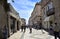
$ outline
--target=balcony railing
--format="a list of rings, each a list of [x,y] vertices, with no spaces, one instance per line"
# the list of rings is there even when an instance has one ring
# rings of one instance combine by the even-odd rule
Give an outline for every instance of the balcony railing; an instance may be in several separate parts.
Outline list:
[[[55,12],[54,8],[52,8],[48,10],[46,14],[47,14],[47,16],[53,15]]]

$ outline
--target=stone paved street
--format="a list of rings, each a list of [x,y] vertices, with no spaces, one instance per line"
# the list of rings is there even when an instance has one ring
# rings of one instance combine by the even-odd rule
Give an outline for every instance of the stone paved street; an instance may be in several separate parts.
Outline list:
[[[10,37],[7,39],[54,39],[54,37],[48,34],[49,33],[43,30],[44,33],[43,34],[41,30],[39,30],[33,29],[31,34],[29,33],[29,29],[27,29],[25,33],[24,33],[20,31],[19,31],[15,33]]]

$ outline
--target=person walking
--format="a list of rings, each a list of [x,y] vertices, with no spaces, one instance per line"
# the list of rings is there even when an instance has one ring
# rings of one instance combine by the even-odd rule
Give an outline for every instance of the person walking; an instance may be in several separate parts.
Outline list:
[[[56,22],[54,25],[54,35],[55,39],[57,39],[57,37],[60,39],[59,33],[60,31],[60,27],[59,29],[60,25],[59,27]]]
[[[3,39],[7,39],[8,35],[7,28],[7,26],[4,26],[2,33],[3,35]]]
[[[53,25],[51,23],[49,31],[51,35],[52,33],[53,35]]]
[[[24,28],[24,33],[26,30],[26,26],[25,24],[23,30]]]
[[[31,34],[32,32],[32,26],[29,26],[30,32]]]
[[[51,23],[50,28],[50,30],[53,30],[53,27]]]
[[[23,26],[21,26],[21,33],[23,30]]]

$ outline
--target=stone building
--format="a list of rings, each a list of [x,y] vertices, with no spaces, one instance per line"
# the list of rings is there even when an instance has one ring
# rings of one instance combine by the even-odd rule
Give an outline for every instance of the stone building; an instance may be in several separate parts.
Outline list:
[[[26,20],[23,18],[21,18],[21,26],[26,25]]]
[[[42,12],[43,20],[42,18],[43,22],[42,23],[44,28],[49,29],[51,24],[53,25],[56,21],[57,22],[59,26],[60,21],[59,16],[60,18],[59,13],[60,15],[60,4],[59,6],[60,2],[59,4],[60,0],[41,0]]]
[[[32,15],[29,19],[28,24],[29,26],[33,26],[33,21],[31,17],[32,17]]]
[[[19,16],[19,12],[18,14],[17,11],[13,8],[11,4],[9,4],[10,9],[11,10],[7,12],[8,14],[8,30],[9,28],[8,32],[9,30],[9,35],[10,35],[17,31],[18,29],[19,31],[20,25],[20,20],[21,20]]]
[[[4,28],[5,25],[7,28],[8,34],[7,32],[8,36],[9,36],[18,30],[19,30],[20,26],[20,19],[19,15],[14,9],[11,4],[7,3],[7,0],[0,0],[0,10],[1,8],[0,13],[0,39],[2,39],[3,35],[2,37],[2,31]]]
[[[58,25],[59,27],[60,25],[60,0],[53,0],[53,5],[55,9],[55,17],[54,18]]]
[[[32,13],[30,19],[31,22],[29,22],[33,25],[36,25],[33,27],[37,28],[41,26],[40,25],[42,22],[41,18],[42,20],[41,13],[41,7],[40,3],[36,3]]]
[[[0,39],[2,39],[2,29],[6,24],[7,26],[6,22],[7,24],[7,14],[4,7],[6,6],[4,5],[6,1],[2,0],[0,0]]]

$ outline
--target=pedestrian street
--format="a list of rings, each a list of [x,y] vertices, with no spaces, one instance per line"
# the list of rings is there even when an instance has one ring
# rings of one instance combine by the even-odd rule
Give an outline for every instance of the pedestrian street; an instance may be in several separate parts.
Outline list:
[[[10,37],[7,39],[54,39],[54,36],[49,35],[49,33],[43,30],[40,30],[32,29],[32,33],[29,33],[29,28],[28,30],[27,28],[25,33],[20,31],[18,31],[15,33]]]

